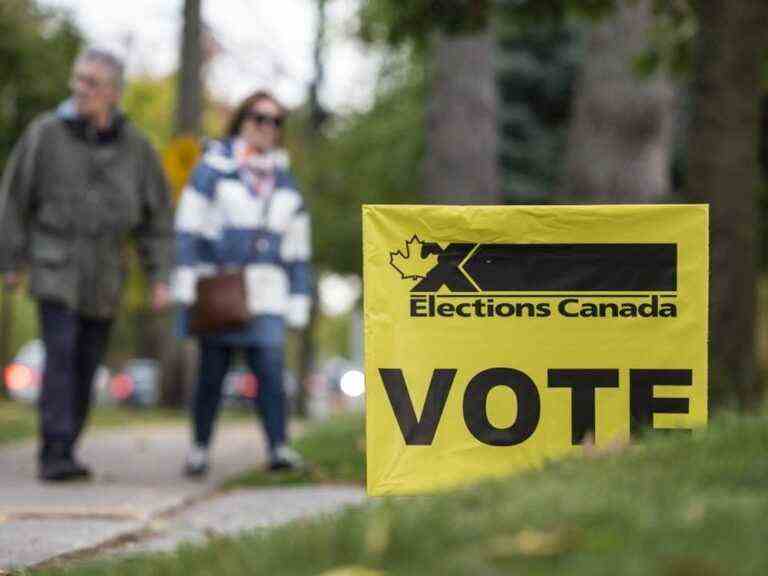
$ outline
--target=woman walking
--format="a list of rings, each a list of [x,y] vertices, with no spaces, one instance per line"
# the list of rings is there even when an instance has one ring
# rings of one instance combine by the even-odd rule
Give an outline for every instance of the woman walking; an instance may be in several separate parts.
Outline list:
[[[286,111],[269,92],[259,91],[246,98],[234,112],[225,139],[210,144],[182,194],[176,215],[176,267],[172,278],[175,297],[184,307],[181,317],[182,331],[189,333],[189,307],[195,303],[197,281],[223,271],[240,270],[244,274],[249,321],[240,328],[196,334],[200,347],[199,375],[192,406],[194,444],[187,458],[184,472],[190,476],[202,476],[209,470],[209,448],[222,393],[222,385],[235,353],[242,349],[249,368],[258,380],[257,403],[268,442],[269,466],[272,470],[301,467],[301,456],[287,446],[286,401],[283,383],[285,328],[304,328],[308,320],[310,304],[310,226],[308,213],[289,170],[287,154],[279,148]]]

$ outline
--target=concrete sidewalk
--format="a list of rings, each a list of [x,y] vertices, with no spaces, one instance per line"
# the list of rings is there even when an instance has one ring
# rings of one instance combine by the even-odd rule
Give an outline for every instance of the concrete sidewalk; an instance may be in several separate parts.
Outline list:
[[[171,550],[181,542],[202,540],[209,535],[230,534],[243,530],[278,524],[300,517],[335,510],[345,505],[364,501],[362,489],[314,487],[286,489],[243,490],[220,494],[216,490],[224,480],[238,473],[263,464],[265,458],[262,439],[255,423],[227,423],[219,427],[213,452],[211,475],[202,482],[186,480],[180,474],[189,442],[189,431],[184,425],[115,430],[88,430],[79,453],[82,460],[92,466],[96,474],[92,482],[57,484],[42,483],[36,480],[35,445],[32,441],[0,449],[0,570],[33,566],[64,555],[103,548],[109,552]]]

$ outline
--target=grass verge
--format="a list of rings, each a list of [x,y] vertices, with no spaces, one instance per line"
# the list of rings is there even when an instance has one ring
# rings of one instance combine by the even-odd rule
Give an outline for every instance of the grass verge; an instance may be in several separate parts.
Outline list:
[[[362,414],[346,414],[322,423],[311,426],[303,432],[300,439],[293,446],[306,458],[308,465],[306,470],[277,473],[271,473],[258,469],[250,471],[228,482],[226,488],[315,483],[339,483],[360,484],[364,483],[365,464],[364,459],[365,442],[364,437],[364,422]]]
[[[189,418],[186,411],[181,409],[147,408],[140,408],[108,406],[98,406],[91,413],[89,420],[89,426],[100,428],[134,426],[145,426],[175,424],[188,424]],[[34,436],[37,432],[38,420],[37,410],[34,406],[17,402],[0,400],[0,444],[15,441]],[[222,413],[222,421],[252,418],[251,412],[243,410],[227,410]]]
[[[260,532],[233,539],[215,539],[200,547],[183,547],[172,555],[140,557],[46,572],[81,576],[112,575],[279,574],[283,576],[365,573],[333,571],[341,567],[357,567],[389,575],[504,575],[508,574],[590,576],[712,576],[768,574],[768,554],[764,553],[768,510],[768,417],[731,418],[719,418],[704,435],[654,437],[620,454],[593,459],[573,459],[551,464],[543,469],[438,495],[382,499],[337,515]]]
[[[33,408],[16,402],[0,400],[0,444],[8,442],[16,441],[35,434],[37,427],[37,423],[36,414]]]

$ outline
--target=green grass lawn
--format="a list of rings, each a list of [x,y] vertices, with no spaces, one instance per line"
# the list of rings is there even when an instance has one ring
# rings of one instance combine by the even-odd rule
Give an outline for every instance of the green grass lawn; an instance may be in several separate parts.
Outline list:
[[[390,575],[471,575],[668,576],[768,575],[768,523],[768,417],[764,416],[747,418],[723,417],[712,424],[708,432],[695,436],[673,435],[649,439],[619,454],[589,459],[576,458],[548,465],[544,469],[433,496],[375,499],[369,504],[331,517],[301,522],[232,539],[215,539],[200,547],[184,547],[172,555],[140,557],[45,572],[49,574],[99,575],[278,574],[282,576],[319,575],[336,568],[358,566]]]
[[[89,426],[98,427],[146,426],[170,424],[187,424],[189,419],[185,410],[175,410],[159,408],[143,409],[126,407],[98,406],[90,413]],[[34,406],[17,402],[7,401],[0,401],[0,444],[23,439],[35,435],[37,431],[37,412]],[[227,421],[253,417],[249,410],[227,410],[222,413],[222,420]]]
[[[21,439],[35,434],[37,427],[36,411],[32,407],[15,402],[2,400],[0,403],[0,444],[3,443]]]
[[[365,464],[364,455],[365,447],[363,415],[359,414],[349,414],[336,417],[327,422],[311,425],[303,431],[298,441],[293,446],[307,459],[308,465],[305,470],[297,472],[269,473],[257,469],[236,478],[228,483],[227,487],[248,487],[287,484],[328,483],[347,483],[364,484]]]

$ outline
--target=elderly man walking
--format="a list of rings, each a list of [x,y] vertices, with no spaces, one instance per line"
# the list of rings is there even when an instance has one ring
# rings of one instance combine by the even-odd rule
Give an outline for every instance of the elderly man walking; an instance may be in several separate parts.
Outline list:
[[[39,478],[52,481],[88,478],[90,471],[74,456],[74,448],[86,422],[90,404],[93,376],[105,353],[112,320],[117,313],[126,271],[125,250],[129,241],[134,241],[152,285],[152,305],[157,310],[167,305],[169,299],[168,282],[172,220],[168,190],[156,153],[146,138],[126,118],[118,108],[123,86],[123,63],[108,51],[90,48],[76,59],[71,76],[71,98],[33,121],[15,147],[0,183],[0,268],[7,286],[16,287],[25,273],[29,273],[29,291],[38,303],[40,329],[47,353],[39,403],[40,423]]]

